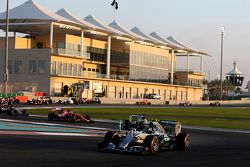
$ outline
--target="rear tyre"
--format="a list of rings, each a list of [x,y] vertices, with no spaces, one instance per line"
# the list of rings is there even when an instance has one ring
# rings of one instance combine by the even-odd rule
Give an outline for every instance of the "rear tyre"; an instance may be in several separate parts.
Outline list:
[[[176,138],[177,149],[178,148],[180,150],[186,151],[190,150],[190,135],[187,133],[180,133]]]
[[[156,136],[150,135],[148,136],[144,139],[143,144],[145,151],[146,151],[153,155],[157,155],[159,151],[159,140]]]

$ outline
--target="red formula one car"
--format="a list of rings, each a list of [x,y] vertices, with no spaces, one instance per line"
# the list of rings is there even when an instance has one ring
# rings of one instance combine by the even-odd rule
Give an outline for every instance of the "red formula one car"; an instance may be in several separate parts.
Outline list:
[[[94,121],[92,120],[91,120],[89,115],[83,116],[80,114],[76,113],[76,114],[71,111],[70,109],[66,108],[65,109],[61,108],[55,108],[57,109],[52,109],[52,110],[48,115],[48,119],[51,120],[58,120],[70,122],[82,122],[89,123]]]
[[[136,105],[151,105],[151,102],[148,100],[143,100],[142,101],[138,101],[137,100]]]

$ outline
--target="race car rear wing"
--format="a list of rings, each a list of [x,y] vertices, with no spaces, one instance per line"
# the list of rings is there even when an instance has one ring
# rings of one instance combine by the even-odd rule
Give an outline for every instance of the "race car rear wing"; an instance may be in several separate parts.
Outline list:
[[[159,122],[165,130],[167,133],[167,134],[172,135],[178,136],[179,133],[181,133],[181,123],[177,121],[164,120],[160,120]]]

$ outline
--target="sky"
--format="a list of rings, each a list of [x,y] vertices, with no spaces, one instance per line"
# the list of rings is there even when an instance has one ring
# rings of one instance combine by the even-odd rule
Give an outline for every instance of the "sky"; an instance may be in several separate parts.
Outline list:
[[[217,78],[220,73],[220,56],[221,26],[225,27],[223,61],[223,75],[233,69],[233,61],[237,60],[237,66],[241,72],[245,74],[245,81],[243,87],[244,89],[247,83],[250,79],[250,50],[250,12],[249,8],[250,4],[250,0],[118,0],[119,8],[116,13],[116,21],[125,27],[130,29],[136,26],[144,32],[148,34],[154,31],[163,37],[172,36],[182,43],[194,49],[208,53],[211,57],[204,57],[204,69],[205,77],[209,79],[209,69],[211,72],[211,79]],[[108,24],[114,20],[114,11],[111,5],[112,0],[34,0],[52,11],[56,11],[63,7],[83,18],[90,14]],[[198,57],[190,58],[191,69],[198,70],[200,60]],[[11,8],[19,5],[27,0],[9,0]],[[177,68],[184,69],[186,62],[186,58],[179,58]],[[5,11],[6,0],[0,0],[0,12]]]

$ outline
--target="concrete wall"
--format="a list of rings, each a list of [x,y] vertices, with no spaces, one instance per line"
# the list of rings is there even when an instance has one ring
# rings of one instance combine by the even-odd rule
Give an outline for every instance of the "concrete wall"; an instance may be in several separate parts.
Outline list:
[[[48,79],[50,75],[50,65],[51,59],[50,61],[51,50],[49,49],[10,49],[9,54],[9,61],[12,61],[12,74],[9,75],[9,82],[23,83],[38,84],[38,90],[44,92],[49,93],[50,85],[50,84]],[[46,67],[47,67],[44,73],[38,73],[38,71],[35,73],[30,73],[29,70],[29,60],[36,60],[36,61],[40,60],[44,60],[46,63]],[[19,60],[23,63],[20,67],[20,72],[16,74],[14,74],[14,61],[19,61]],[[3,67],[4,65],[1,61],[0,65],[1,71],[1,83],[3,80],[3,74],[4,72]],[[5,60],[3,58],[4,55],[0,51],[0,56],[1,60]]]

